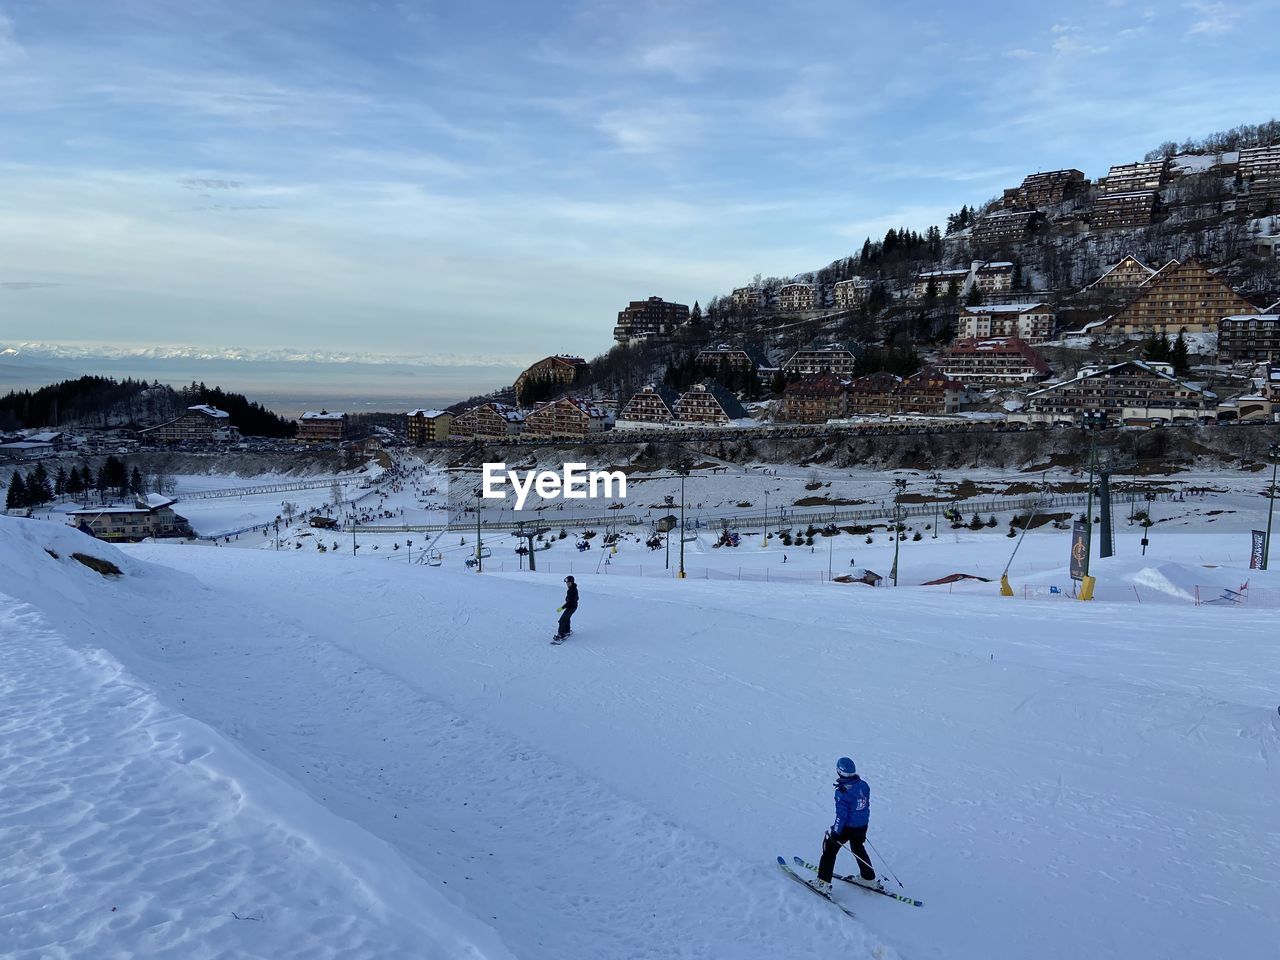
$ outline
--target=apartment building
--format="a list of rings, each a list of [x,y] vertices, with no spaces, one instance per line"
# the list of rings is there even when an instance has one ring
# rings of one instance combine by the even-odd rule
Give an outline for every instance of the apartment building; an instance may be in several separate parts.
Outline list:
[[[632,396],[622,408],[617,417],[618,426],[623,427],[639,424],[648,425],[670,425],[677,419],[675,410],[679,397],[676,391],[663,385],[648,385]]]
[[[1136,192],[1111,194],[1097,197],[1089,213],[1089,226],[1095,230],[1130,229],[1147,226],[1155,222],[1161,210],[1160,195],[1154,191],[1140,191]]]
[[[1133,255],[1127,255],[1084,289],[1111,290],[1122,292],[1134,290],[1143,285],[1156,274],[1156,270],[1144,264]]]
[[[406,414],[406,432],[409,443],[416,445],[444,441],[450,436],[454,415],[446,411],[431,409],[415,409]]]
[[[619,312],[614,330],[614,340],[620,343],[628,343],[651,339],[661,339],[671,335],[689,320],[690,312],[687,305],[668,302],[655,295],[643,301],[632,301],[626,308]]]
[[[585,440],[602,433],[608,428],[608,416],[606,410],[583,398],[567,396],[541,404],[524,418],[524,435],[543,438],[557,438]]]
[[[677,420],[687,423],[717,425],[749,417],[746,410],[733,394],[713,382],[692,385],[677,401],[674,410]]]
[[[1224,317],[1219,321],[1218,334],[1219,357],[1222,361],[1231,363],[1252,362],[1280,362],[1280,315],[1251,313]]]
[[[834,308],[838,310],[849,310],[858,308],[865,303],[871,288],[871,281],[860,277],[836,282],[833,286],[832,291]]]
[[[828,420],[847,416],[849,396],[845,382],[830,374],[806,377],[788,384],[778,406],[778,420],[793,423],[824,423]]]
[[[1242,149],[1239,155],[1239,174],[1249,187],[1248,206],[1253,213],[1280,212],[1280,143],[1268,146]]]
[[[930,285],[933,286],[934,294],[939,297],[947,295],[954,283],[954,289],[957,295],[962,292],[969,278],[970,270],[961,268],[921,271],[916,274],[913,281],[912,295],[916,299],[923,299],[928,296]]]
[[[1098,180],[1097,187],[1099,196],[1110,196],[1124,194],[1152,192],[1157,191],[1170,180],[1171,162],[1169,158],[1161,158],[1156,160],[1137,162],[1112,166],[1107,176]]]
[[[583,358],[571,355],[553,355],[538,361],[527,368],[515,379],[514,392],[517,399],[522,398],[527,388],[533,385],[566,388],[572,385],[587,369],[587,363]]]
[[[133,506],[107,506],[68,511],[69,524],[99,539],[126,542],[136,542],[151,537],[191,537],[193,533],[187,520],[176,513],[172,508],[174,500],[155,493],[137,496]]]
[[[735,311],[741,313],[755,313],[761,311],[765,306],[764,292],[759,288],[754,286],[734,288],[731,295],[731,302]]]
[[[1112,422],[1143,422],[1205,419],[1216,417],[1217,396],[1197,385],[1177,380],[1168,364],[1131,360],[1105,367],[1093,366],[1082,368],[1076,377],[1028,393],[1023,411],[1010,415],[1010,420],[1038,424],[1079,424],[1083,413],[1105,412]]]
[[[1043,214],[1034,210],[1025,211],[999,211],[990,213],[980,218],[973,226],[971,232],[971,241],[977,245],[990,246],[1003,244],[1024,239],[1035,231],[1043,218]]]
[[[696,355],[695,364],[709,374],[713,374],[726,366],[735,371],[745,373],[767,365],[763,357],[752,348],[735,348],[725,344],[721,344],[716,347],[703,349]]]
[[[179,442],[186,441],[209,442],[233,442],[239,439],[239,430],[231,424],[229,413],[206,404],[190,405],[182,415],[159,425],[138,431],[138,439],[147,442]]]
[[[345,412],[331,412],[323,410],[319,412],[306,411],[295,421],[296,427],[295,440],[300,443],[340,443],[347,437],[349,426],[349,418]]]
[[[454,417],[450,430],[450,437],[482,439],[503,439],[519,435],[523,430],[525,415],[523,410],[498,402],[488,402],[473,407]]]
[[[916,413],[934,415],[950,414],[958,411],[965,389],[963,384],[935,368],[927,367],[904,379],[883,371],[852,380],[847,387],[849,415]]]
[[[1014,263],[1006,261],[996,261],[992,262],[975,262],[971,268],[972,284],[984,295],[992,295],[1010,293],[1013,288],[1013,280],[1016,267]]]
[[[957,319],[956,338],[962,340],[978,339],[983,340],[1004,337],[1015,337],[1030,343],[1042,342],[1052,336],[1056,320],[1056,314],[1052,307],[1042,303],[1015,303],[1011,304],[988,304],[963,307]]]
[[[1004,190],[1003,204],[1006,209],[1016,211],[1035,210],[1058,206],[1083,194],[1086,190],[1089,182],[1081,171],[1074,169],[1059,170],[1033,173],[1025,177],[1020,187]]]
[[[959,381],[968,387],[987,388],[1018,386],[1043,381],[1053,373],[1046,360],[1026,342],[1016,337],[983,340],[971,339],[957,341],[940,357],[935,366],[948,377]]]
[[[816,289],[812,284],[804,283],[792,283],[782,286],[778,291],[776,303],[776,309],[780,312],[801,312],[814,310],[817,306]]]
[[[1190,259],[1184,262],[1172,261],[1140,287],[1137,298],[1122,310],[1105,321],[1101,330],[1117,334],[1147,336],[1153,334],[1175,337],[1179,332],[1198,333],[1217,332],[1222,317],[1257,313],[1253,305],[1235,293],[1225,281],[1211,272],[1197,260]]]
[[[843,347],[832,346],[824,348],[797,351],[782,365],[782,370],[789,375],[807,376],[831,374],[844,378],[853,376],[857,361],[855,353]]]

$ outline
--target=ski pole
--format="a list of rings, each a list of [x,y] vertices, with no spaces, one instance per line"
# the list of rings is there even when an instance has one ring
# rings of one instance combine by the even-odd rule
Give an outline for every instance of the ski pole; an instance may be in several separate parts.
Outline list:
[[[870,846],[894,880],[902,888],[903,886],[900,880],[888,864],[886,859],[869,839],[866,843]]]

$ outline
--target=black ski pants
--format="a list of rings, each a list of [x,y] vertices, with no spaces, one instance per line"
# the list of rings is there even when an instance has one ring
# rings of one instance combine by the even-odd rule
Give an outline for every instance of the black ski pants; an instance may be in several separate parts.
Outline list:
[[[576,608],[566,608],[562,613],[559,619],[558,630],[558,635],[561,636],[567,635],[570,631],[571,618],[576,610]]]
[[[837,855],[843,844],[847,842],[858,861],[859,873],[863,880],[871,881],[876,879],[876,874],[871,864],[865,845],[868,826],[845,826],[839,834],[829,832],[825,835],[818,873],[819,878],[830,883],[832,879]]]

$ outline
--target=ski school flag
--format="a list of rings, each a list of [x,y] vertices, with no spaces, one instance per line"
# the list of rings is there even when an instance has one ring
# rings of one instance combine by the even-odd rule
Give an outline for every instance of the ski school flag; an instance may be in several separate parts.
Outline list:
[[[1263,560],[1266,542],[1266,535],[1264,531],[1252,530],[1252,543],[1250,557],[1250,569],[1263,569]]]

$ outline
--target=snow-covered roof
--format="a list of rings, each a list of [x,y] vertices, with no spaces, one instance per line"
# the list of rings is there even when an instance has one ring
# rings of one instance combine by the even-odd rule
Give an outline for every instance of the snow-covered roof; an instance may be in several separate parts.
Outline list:
[[[28,441],[40,443],[54,443],[65,435],[60,431],[43,431],[29,434],[24,438]]]
[[[1152,190],[1146,190],[1144,191],[1135,191],[1103,195],[1098,197],[1096,202],[1135,198],[1140,197],[1153,198],[1158,195],[1158,191]]]
[[[1103,367],[1085,367],[1075,377],[1050,384],[1027,394],[1029,398],[1093,377],[1105,375],[1124,366],[1134,366],[1200,394],[1207,398],[1216,399],[1216,394],[1203,388],[1203,386],[1180,380],[1146,361],[1133,359]]]
[[[1244,315],[1232,315],[1223,317],[1222,321],[1255,321],[1280,322],[1280,315],[1260,314],[1248,314]]]
[[[430,420],[440,416],[445,415],[447,411],[432,409],[416,409],[408,412],[407,416],[411,417],[420,416]]]
[[[138,505],[150,509],[158,509],[172,504],[177,502],[173,499],[154,492],[138,496],[137,501]]]
[[[111,506],[81,509],[66,512],[70,516],[95,516],[103,514],[125,514],[144,513],[148,512],[147,508],[135,505],[136,506]]]
[[[299,419],[304,420],[339,420],[344,418],[347,414],[340,412],[331,412],[323,411],[318,413],[316,412],[308,411],[303,413]]]
[[[210,417],[219,418],[229,418],[229,414],[208,404],[200,404],[187,407],[188,411],[198,412]]]
[[[971,313],[1023,313],[1043,308],[1048,310],[1048,305],[1041,302],[1033,303],[1001,304],[967,306],[963,308]]]
[[[53,447],[52,442],[24,440],[0,444],[0,449],[13,450],[17,451],[24,450],[44,449]]]

